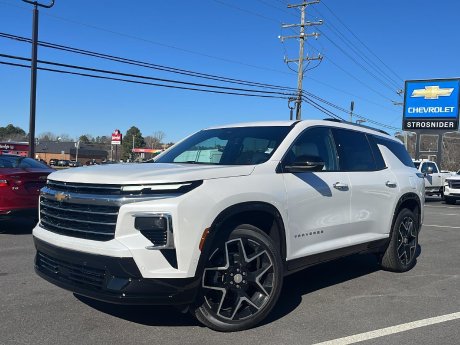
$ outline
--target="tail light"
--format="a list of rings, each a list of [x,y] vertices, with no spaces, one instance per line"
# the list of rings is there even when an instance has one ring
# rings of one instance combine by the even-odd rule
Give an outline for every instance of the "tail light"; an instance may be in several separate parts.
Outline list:
[[[8,185],[8,180],[2,179],[0,179],[0,187],[7,187]]]

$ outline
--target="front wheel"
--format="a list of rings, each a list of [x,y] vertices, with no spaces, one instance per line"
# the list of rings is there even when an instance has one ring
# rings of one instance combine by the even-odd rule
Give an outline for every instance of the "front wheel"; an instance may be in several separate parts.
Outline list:
[[[408,209],[402,209],[399,213],[395,221],[392,231],[390,242],[382,258],[381,263],[382,268],[390,271],[399,272],[404,272],[410,270],[415,265],[419,231],[418,230],[418,220],[414,213]]]
[[[217,245],[211,250],[203,274],[202,280],[200,305],[195,308],[193,312],[197,319],[209,328],[219,331],[228,332],[244,330],[252,327],[264,319],[272,309],[278,299],[281,290],[283,277],[283,267],[281,258],[278,250],[269,236],[259,229],[250,225],[239,225],[233,230],[228,238]]]

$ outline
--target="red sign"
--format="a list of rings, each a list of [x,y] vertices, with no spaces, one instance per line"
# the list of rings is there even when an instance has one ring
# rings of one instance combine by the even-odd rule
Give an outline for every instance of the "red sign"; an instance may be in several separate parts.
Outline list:
[[[28,154],[28,150],[29,148],[27,143],[6,142],[0,142],[0,154],[4,153],[9,154],[14,154],[23,156],[27,156]]]
[[[121,132],[117,129],[112,133],[111,142],[111,144],[114,145],[120,145],[122,141],[122,136]]]

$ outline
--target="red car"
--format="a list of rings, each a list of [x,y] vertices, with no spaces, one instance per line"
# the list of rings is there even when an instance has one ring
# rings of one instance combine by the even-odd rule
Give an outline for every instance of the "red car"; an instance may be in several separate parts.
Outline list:
[[[38,219],[38,202],[40,190],[46,183],[47,176],[54,170],[42,163],[30,158],[7,154],[0,154],[0,220],[10,219],[15,216],[20,217],[29,217],[32,219]]]

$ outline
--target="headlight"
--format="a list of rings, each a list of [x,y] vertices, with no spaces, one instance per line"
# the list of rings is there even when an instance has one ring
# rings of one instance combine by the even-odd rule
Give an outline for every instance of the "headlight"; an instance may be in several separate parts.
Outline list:
[[[167,193],[178,194],[189,192],[202,184],[202,181],[191,181],[193,182],[173,183],[157,184],[135,185],[125,185],[121,187],[122,194],[132,195],[147,194],[163,194]]]

